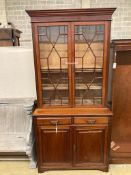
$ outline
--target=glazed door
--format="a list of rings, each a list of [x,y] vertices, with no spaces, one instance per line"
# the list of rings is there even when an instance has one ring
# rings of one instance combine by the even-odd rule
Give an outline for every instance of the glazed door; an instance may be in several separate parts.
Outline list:
[[[38,72],[40,79],[38,84],[40,84],[38,88],[39,88],[38,92],[42,94],[38,94],[39,102],[40,100],[40,105],[42,105],[46,107],[57,106],[70,106],[71,104],[71,97],[70,93],[71,83],[71,79],[69,79],[71,72],[70,63],[71,55],[70,38],[69,34],[70,32],[70,28],[68,24],[66,23],[50,23],[52,24],[47,24],[37,25],[38,42],[38,46],[37,46],[39,51],[38,55],[38,67],[40,67],[40,72]]]
[[[47,166],[48,170],[50,168],[59,168],[67,167],[72,165],[72,135],[71,130],[69,126],[57,126],[57,130],[56,131],[56,126],[38,126],[37,128],[38,136],[37,141],[39,146],[39,150],[37,150],[37,151],[39,155],[38,157],[39,157],[40,166],[43,166],[45,169]]]
[[[63,107],[86,106],[105,106],[106,93],[107,75],[108,70],[107,66],[108,60],[108,54],[107,45],[109,41],[109,36],[107,36],[109,28],[108,23],[100,22],[83,22],[79,23],[77,22],[75,23],[58,23],[42,24],[37,24],[37,31],[38,37],[36,43],[39,51],[37,54],[38,56],[36,60],[37,64],[37,90],[38,101],[40,101],[40,106],[49,107]]]
[[[91,106],[102,105],[103,103],[104,95],[104,91],[103,87],[105,82],[104,83],[103,75],[107,73],[103,71],[104,63],[105,65],[104,58],[104,51],[105,47],[104,49],[105,30],[104,24],[100,23],[95,23],[91,22],[93,23],[75,23],[74,26],[74,51],[75,49],[74,56],[74,62],[75,64],[74,69],[75,75],[74,73],[75,81],[74,79],[75,85],[75,102],[74,102],[76,106],[84,106],[82,105]]]
[[[93,164],[100,164],[104,163],[104,154],[106,146],[106,131],[104,127],[94,127],[80,126],[76,126],[74,132],[74,165],[77,166],[85,166]]]

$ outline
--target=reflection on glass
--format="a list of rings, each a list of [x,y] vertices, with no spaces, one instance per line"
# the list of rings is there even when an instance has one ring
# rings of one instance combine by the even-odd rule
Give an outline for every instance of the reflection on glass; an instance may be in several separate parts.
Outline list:
[[[102,25],[95,25],[89,26],[85,25],[87,26],[75,26],[75,101],[76,105],[97,105],[102,103],[102,83],[103,57],[103,50],[104,30],[104,26]]]
[[[48,106],[55,105],[68,105],[68,96],[69,92],[68,83],[68,68],[66,62],[68,62],[67,38],[67,26],[48,26],[44,27],[40,27],[38,28],[39,46],[40,52],[41,72],[42,79],[43,99],[43,104]]]

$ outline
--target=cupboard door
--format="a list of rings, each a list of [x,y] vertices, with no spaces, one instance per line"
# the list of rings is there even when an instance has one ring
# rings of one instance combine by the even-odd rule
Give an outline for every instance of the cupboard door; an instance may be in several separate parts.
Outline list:
[[[68,80],[70,69],[70,63],[69,65],[70,59],[70,46],[69,37],[68,32],[69,34],[69,28],[67,24],[61,24],[46,24],[42,26],[38,26],[37,30],[38,34],[38,43],[39,51],[40,63],[41,87],[42,104],[45,106],[69,106],[70,104],[70,100],[69,79]]]
[[[72,137],[71,130],[69,126],[38,126],[37,129],[37,137],[38,135],[37,145],[38,149],[37,150],[39,162],[38,166],[39,165],[40,167],[49,168],[61,168],[71,166],[72,162]]]
[[[96,127],[76,126],[78,127],[75,127],[74,139],[74,162],[75,166],[84,166],[88,164],[91,164],[104,163],[105,146],[106,142],[106,132],[104,128]]]
[[[74,58],[75,66],[75,105],[79,106],[86,105],[102,105],[103,101],[102,101],[103,96],[102,92],[103,86],[103,73],[104,53],[104,35],[105,33],[103,24],[95,24],[91,23],[78,24],[76,23],[74,27],[74,31],[75,51],[74,55],[75,59]]]

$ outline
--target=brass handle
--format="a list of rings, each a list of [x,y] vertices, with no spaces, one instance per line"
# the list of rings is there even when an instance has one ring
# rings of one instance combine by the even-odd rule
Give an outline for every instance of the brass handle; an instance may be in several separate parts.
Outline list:
[[[96,122],[96,120],[92,119],[91,119],[86,122],[89,124],[95,124]]]
[[[56,125],[60,122],[57,120],[53,120],[49,122],[52,123],[50,124]]]
[[[49,122],[54,125],[55,125],[55,130],[57,135],[58,129],[58,122],[60,121],[56,120],[53,120]]]
[[[67,62],[64,64],[76,65],[79,63],[77,62]]]

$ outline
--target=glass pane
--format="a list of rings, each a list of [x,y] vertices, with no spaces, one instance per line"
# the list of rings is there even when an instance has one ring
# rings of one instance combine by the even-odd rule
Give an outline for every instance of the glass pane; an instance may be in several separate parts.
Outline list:
[[[67,32],[67,26],[48,26],[44,27],[39,27],[38,30],[39,42],[40,54],[41,70],[42,82],[43,104],[48,106],[55,105],[68,105],[68,96],[69,92],[68,81],[68,64],[66,64],[68,61],[68,56],[67,37],[68,39]]]
[[[102,103],[102,84],[103,58],[103,51],[104,31],[104,26],[102,25],[93,25],[87,26],[89,25],[85,25],[83,26],[75,26],[75,101],[76,105],[97,105]]]

